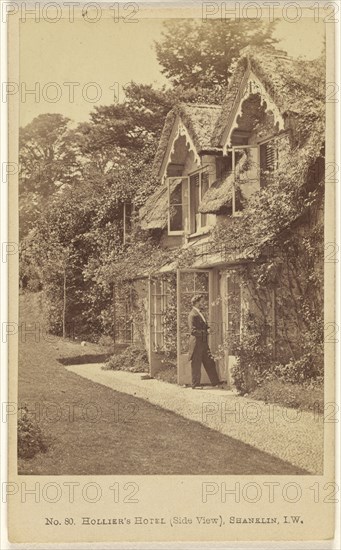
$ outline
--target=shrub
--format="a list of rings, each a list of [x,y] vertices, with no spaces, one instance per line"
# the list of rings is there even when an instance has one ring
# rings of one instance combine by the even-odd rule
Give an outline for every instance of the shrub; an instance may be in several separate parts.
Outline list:
[[[242,394],[246,393],[273,381],[278,381],[292,385],[294,384],[314,388],[323,386],[323,376],[317,374],[319,372],[314,364],[310,355],[305,355],[297,360],[291,359],[287,364],[277,364],[273,365],[271,358],[264,349],[264,357],[260,358],[257,353],[257,344],[251,354],[245,344],[240,349],[242,350],[241,354],[237,359],[237,363],[232,372],[234,383],[238,391]],[[251,338],[248,343],[250,344]]]
[[[114,339],[110,336],[106,335],[101,335],[98,340],[98,345],[105,348],[109,348],[110,350],[114,351],[115,347],[115,343]]]
[[[318,381],[324,377],[319,374],[319,370],[315,363],[312,355],[308,353],[303,355],[302,357],[296,360],[292,359],[287,363],[283,365],[284,364],[275,365],[269,372],[267,376],[268,379],[280,379],[286,382],[293,383],[305,383]]]
[[[295,358],[289,356],[286,361],[274,363],[273,350],[273,339],[268,336],[261,323],[249,313],[246,318],[241,337],[241,341],[234,345],[237,358],[237,362],[232,372],[234,383],[238,391],[243,394],[253,390],[268,381],[278,380],[291,384],[310,384],[320,386],[323,379],[323,340],[321,336],[321,319],[311,321],[312,330],[301,331],[301,353]]]
[[[272,345],[265,336],[262,330],[258,328],[256,320],[250,317],[243,328],[243,332],[241,337],[241,341],[235,344],[235,350],[237,358],[236,364],[232,370],[232,378],[237,390],[242,394],[247,393],[256,387],[262,379],[265,373],[267,373],[272,364]]]
[[[149,368],[148,356],[146,350],[133,344],[133,345],[128,346],[122,351],[113,355],[103,367],[104,370],[120,370],[132,372],[148,372]]]
[[[18,427],[17,431],[18,453],[18,458],[32,458],[39,452],[47,452],[47,444],[44,438],[40,427],[28,417],[28,410],[26,406],[19,409]]]
[[[261,400],[267,403],[274,403],[287,407],[313,411],[316,413],[323,413],[324,409],[324,397],[323,384],[321,381],[312,383],[296,384],[290,383],[279,379],[265,380],[261,386],[257,387],[251,394],[253,399]]]

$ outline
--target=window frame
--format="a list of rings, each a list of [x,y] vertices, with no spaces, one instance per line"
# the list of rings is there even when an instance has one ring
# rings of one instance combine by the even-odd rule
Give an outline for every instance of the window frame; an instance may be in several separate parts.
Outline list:
[[[208,214],[204,214],[198,211],[194,215],[194,219],[192,219],[191,212],[191,193],[190,178],[194,176],[199,172],[199,197],[198,210],[203,199],[202,188],[202,175],[207,172],[208,176],[208,186],[207,190],[210,188],[211,184],[209,176],[209,171],[210,165],[206,164],[205,166],[199,168],[188,174],[189,178],[189,204],[190,208],[189,217],[189,226],[190,230],[189,234],[192,235],[200,234],[209,228],[209,225],[207,224],[208,218]],[[196,228],[194,232],[192,232],[193,222],[196,224],[196,220],[195,218],[199,213],[201,222],[204,215],[206,218],[206,225],[201,225],[200,222],[200,227]]]
[[[186,231],[186,226],[181,230],[171,230],[171,222],[170,209],[171,205],[170,198],[170,185],[171,181],[178,180],[182,181],[181,185],[183,185],[183,181],[186,180],[188,197],[187,212],[187,220],[190,214],[190,210],[189,181],[189,176],[188,175],[184,176],[168,176],[166,181],[167,181],[168,206],[168,235],[184,235]],[[180,203],[175,206],[181,206],[184,212],[184,203]]]
[[[150,305],[151,351],[154,353],[162,353],[164,350],[165,342],[165,338],[167,334],[167,327],[164,321],[168,304],[168,300],[170,295],[169,283],[161,277],[154,277],[150,279]],[[160,336],[160,344],[159,349],[157,340]],[[158,330],[158,321],[160,324],[160,330]]]
[[[211,187],[211,183],[209,175],[210,164],[206,164],[205,166],[202,166],[185,175],[179,176],[167,176],[166,181],[167,181],[168,203],[168,235],[190,235],[188,236],[199,234],[203,232],[209,228],[208,219],[208,214],[203,214],[198,211],[193,216],[200,214],[200,222],[205,215],[206,225],[201,225],[192,232],[192,228],[196,223],[196,219],[193,220],[192,209],[191,177],[192,177],[199,173],[199,198],[198,209],[203,199],[202,188],[202,174],[207,173],[208,175],[208,187],[206,191]],[[170,198],[170,182],[176,180],[181,180],[186,180],[188,201],[187,206],[187,224],[185,223],[182,230],[171,230],[171,226],[170,209],[171,205]],[[174,206],[182,206],[184,212],[184,206],[182,202]]]

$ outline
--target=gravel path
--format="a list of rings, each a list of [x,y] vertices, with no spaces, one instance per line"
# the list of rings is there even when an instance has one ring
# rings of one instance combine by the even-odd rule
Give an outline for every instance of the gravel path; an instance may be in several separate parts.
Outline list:
[[[102,364],[85,364],[65,367],[70,371],[97,383],[104,385],[120,392],[132,395],[174,412],[188,419],[196,421],[206,426],[257,448],[317,475],[323,474],[323,416],[309,412],[290,409],[239,396],[230,391],[210,388],[194,391],[190,388],[185,388],[154,379],[148,380],[141,379],[141,375],[120,371],[110,371],[102,370]]]

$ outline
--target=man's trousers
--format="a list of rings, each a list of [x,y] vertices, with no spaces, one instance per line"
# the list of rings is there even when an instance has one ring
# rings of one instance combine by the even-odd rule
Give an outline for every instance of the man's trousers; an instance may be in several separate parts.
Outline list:
[[[203,364],[212,385],[216,385],[219,384],[219,378],[217,372],[216,365],[210,350],[207,342],[198,341],[194,346],[190,361],[191,365],[192,377],[192,387],[198,386],[200,384],[201,376],[201,364]]]

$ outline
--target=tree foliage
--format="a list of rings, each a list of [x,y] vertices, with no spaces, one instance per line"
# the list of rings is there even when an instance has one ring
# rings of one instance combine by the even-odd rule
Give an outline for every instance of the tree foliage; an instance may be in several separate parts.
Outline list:
[[[27,190],[38,193],[45,197],[52,194],[58,187],[71,181],[78,167],[74,142],[70,138],[69,129],[70,119],[58,114],[44,114],[37,117],[25,127],[20,129],[19,142],[20,180],[23,191]]]
[[[166,113],[171,105],[171,93],[154,89],[150,86],[131,83],[126,90],[125,104],[94,108],[89,122],[73,127],[64,117],[48,115],[39,117],[21,131],[21,157],[22,167],[20,176],[21,238],[21,283],[32,290],[44,289],[52,332],[62,333],[63,317],[76,332],[96,338],[103,330],[104,311],[110,307],[113,280],[120,275],[112,267],[121,265],[121,279],[134,272],[133,264],[141,257],[140,268],[144,265],[147,248],[152,252],[152,243],[148,239],[138,244],[136,256],[127,254],[127,246],[122,244],[123,230],[123,203],[134,201],[137,207],[143,204],[157,183],[152,173],[152,162]],[[45,169],[38,174],[35,159],[38,153]],[[52,131],[47,140],[48,127]]]
[[[24,237],[36,225],[39,214],[43,209],[51,196],[63,187],[79,179],[80,173],[80,167],[77,156],[77,147],[70,132],[70,119],[58,114],[44,114],[38,116],[24,128],[20,128],[19,137],[19,164],[20,168],[19,179],[20,185],[19,189],[20,197],[20,232]]]
[[[181,20],[169,20],[165,22],[161,40],[155,43],[157,58],[162,67],[162,71],[172,82],[176,86],[181,86],[186,89],[211,89],[215,87],[226,88],[232,72],[233,63],[237,60],[242,49],[247,46],[267,46],[276,42],[273,36],[274,25],[256,20],[241,20],[235,21],[228,19],[224,21],[216,20],[207,20],[205,21],[185,19]]]

